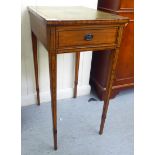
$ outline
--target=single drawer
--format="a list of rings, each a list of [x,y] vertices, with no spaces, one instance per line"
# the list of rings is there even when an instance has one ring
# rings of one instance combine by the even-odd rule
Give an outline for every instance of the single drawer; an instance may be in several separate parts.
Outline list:
[[[116,39],[117,33],[118,28],[117,27],[113,27],[109,28],[103,27],[105,28],[86,28],[80,29],[82,28],[76,29],[63,29],[59,31],[58,29],[57,34],[58,43],[57,46],[59,48],[65,47],[69,47],[93,45],[111,44],[112,44],[116,43]]]

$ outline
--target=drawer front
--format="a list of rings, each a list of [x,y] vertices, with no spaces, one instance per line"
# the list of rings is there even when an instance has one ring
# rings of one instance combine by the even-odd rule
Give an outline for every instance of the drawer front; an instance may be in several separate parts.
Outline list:
[[[115,44],[116,42],[117,30],[119,29],[116,27],[107,28],[103,27],[105,28],[92,28],[80,29],[82,28],[76,29],[66,29],[58,30],[57,33],[58,44],[57,45],[58,48],[67,47],[73,47],[94,45],[111,44]]]

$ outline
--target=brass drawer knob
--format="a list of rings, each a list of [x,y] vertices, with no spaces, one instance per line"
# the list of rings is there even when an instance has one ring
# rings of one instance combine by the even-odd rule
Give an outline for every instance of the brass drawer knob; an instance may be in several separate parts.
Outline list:
[[[91,34],[87,34],[84,36],[84,40],[89,41],[91,41],[93,39],[93,35]]]

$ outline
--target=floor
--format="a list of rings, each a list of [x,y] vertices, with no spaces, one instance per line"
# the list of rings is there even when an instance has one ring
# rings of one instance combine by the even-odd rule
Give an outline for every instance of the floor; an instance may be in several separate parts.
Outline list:
[[[22,107],[21,129],[22,151],[22,155],[133,155],[134,143],[133,137],[134,135],[133,127],[134,103],[134,93],[132,89],[130,90],[124,91],[111,100],[105,126],[104,132],[102,136],[98,134],[100,122],[103,101],[99,101],[97,97],[93,94],[86,96],[79,97],[76,99],[67,99],[58,101],[58,150],[54,152],[53,148],[52,125],[50,103],[44,103],[39,106],[34,105]],[[87,102],[91,98],[95,98],[98,100],[96,101]]]

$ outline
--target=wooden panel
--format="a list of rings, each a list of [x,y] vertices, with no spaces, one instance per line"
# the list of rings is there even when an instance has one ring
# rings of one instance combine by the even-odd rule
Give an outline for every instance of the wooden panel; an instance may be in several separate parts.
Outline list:
[[[120,7],[120,0],[98,0],[98,8],[104,8],[102,7],[107,8],[113,10],[118,10]]]
[[[120,8],[134,8],[134,0],[121,0]]]
[[[43,43],[44,46],[47,50],[47,30],[46,25],[43,20],[39,17],[37,15],[37,19],[36,16],[34,14],[30,13],[30,17],[31,29],[39,40]]]
[[[112,44],[116,43],[116,37],[118,28],[116,27],[112,27],[114,28],[97,28],[99,29],[93,28],[85,29],[81,30],[80,28],[76,30],[72,29],[68,30],[58,31],[57,38],[58,36],[58,48],[65,47],[79,46],[86,45],[93,45],[108,44]],[[92,39],[90,40],[86,40],[85,37],[90,34],[91,36],[92,34]]]
[[[112,11],[116,11],[122,9],[133,9],[134,7],[134,0],[98,0],[98,8],[99,10],[104,8],[107,9],[111,10]]]
[[[134,24],[131,20],[130,22],[126,28],[125,27],[124,34],[122,40],[118,62],[116,76],[116,80],[114,84],[117,85],[123,83],[129,82],[130,84],[131,80],[133,83],[134,71],[134,52],[133,54],[134,48],[134,39],[133,41],[134,35],[134,30],[133,32],[134,26]]]

